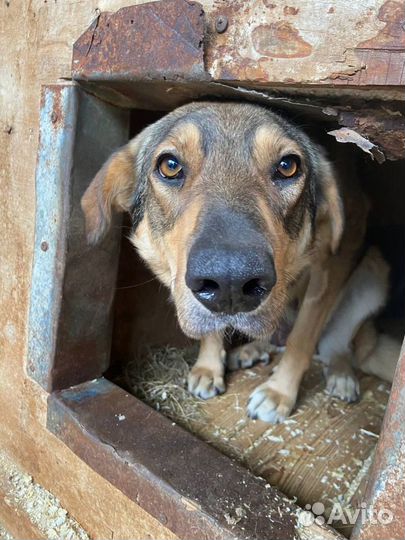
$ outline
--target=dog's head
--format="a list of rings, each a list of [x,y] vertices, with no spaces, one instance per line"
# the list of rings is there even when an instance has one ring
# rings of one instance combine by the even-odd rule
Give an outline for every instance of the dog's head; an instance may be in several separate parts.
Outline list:
[[[311,261],[311,254],[319,241],[319,227],[325,229],[323,236],[333,251],[337,248],[342,231],[343,217],[336,183],[331,169],[321,150],[301,131],[265,108],[252,104],[203,102],[181,107],[147,128],[110,158],[93,180],[82,199],[88,238],[91,243],[96,243],[108,229],[113,211],[130,211],[133,221],[132,242],[160,280],[170,287],[181,327],[187,335],[198,338],[205,334],[231,327],[253,337],[267,335],[275,328],[286,305],[289,287]]]

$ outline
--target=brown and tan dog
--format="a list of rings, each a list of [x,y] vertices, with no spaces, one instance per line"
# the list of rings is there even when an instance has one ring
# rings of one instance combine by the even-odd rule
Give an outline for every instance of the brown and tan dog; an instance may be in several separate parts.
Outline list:
[[[129,211],[133,220],[132,242],[159,279],[170,288],[182,329],[190,337],[201,340],[200,354],[189,376],[189,390],[204,399],[225,391],[224,374],[226,355],[222,344],[225,329],[234,329],[256,340],[232,353],[232,364],[250,365],[271,349],[270,340],[293,299],[299,299],[299,309],[282,358],[274,374],[253,392],[248,407],[249,416],[272,422],[282,421],[289,415],[295,404],[301,380],[317,348],[326,365],[327,386],[330,393],[350,401],[358,397],[358,384],[352,368],[352,352],[359,363],[371,355],[377,343],[372,327],[362,324],[385,303],[389,268],[375,249],[361,258],[368,205],[346,163],[344,176],[335,172],[322,149],[296,127],[262,106],[230,102],[200,102],[181,107],[147,128],[110,158],[93,180],[82,199],[89,242],[97,243],[108,229],[113,211]]]

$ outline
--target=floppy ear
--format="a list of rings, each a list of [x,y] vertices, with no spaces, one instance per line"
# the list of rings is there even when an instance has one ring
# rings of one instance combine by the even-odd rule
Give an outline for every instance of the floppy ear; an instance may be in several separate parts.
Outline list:
[[[322,187],[322,191],[327,207],[327,214],[329,215],[331,227],[331,250],[333,254],[338,250],[344,229],[344,210],[343,205],[339,191],[335,172],[329,162],[323,163]]]
[[[87,239],[89,243],[93,245],[100,241],[109,229],[113,210],[120,212],[128,211],[131,207],[136,187],[136,154],[138,145],[136,139],[114,153],[103,166],[94,178],[85,192],[81,200],[81,206],[84,213]]]

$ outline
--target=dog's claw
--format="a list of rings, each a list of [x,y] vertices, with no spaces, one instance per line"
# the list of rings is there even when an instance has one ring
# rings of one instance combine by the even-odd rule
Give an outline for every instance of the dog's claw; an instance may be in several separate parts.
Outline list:
[[[340,399],[349,403],[355,402],[359,399],[360,393],[359,383],[355,375],[350,373],[339,374],[335,373],[328,376],[326,389],[329,394]]]
[[[205,400],[216,396],[225,392],[225,383],[222,375],[218,375],[212,372],[210,369],[194,366],[194,367],[189,374],[188,379],[188,391],[197,397]]]

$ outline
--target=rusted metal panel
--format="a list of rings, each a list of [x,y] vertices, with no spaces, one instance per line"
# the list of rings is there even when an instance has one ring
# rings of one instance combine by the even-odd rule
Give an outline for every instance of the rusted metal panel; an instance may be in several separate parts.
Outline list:
[[[206,76],[203,56],[204,14],[200,4],[183,0],[167,0],[163,2],[153,2],[142,5],[125,7],[114,13],[101,13],[86,32],[74,43],[72,69],[74,78],[78,80],[103,80],[106,72],[111,74],[112,78],[123,80],[149,79],[166,80],[203,80]]]
[[[338,539],[342,537],[329,528],[312,523],[305,527],[305,521],[299,519],[299,509],[291,502],[261,479],[254,476],[246,469],[209,446],[107,380],[101,379],[50,395],[48,406],[48,428],[94,469],[181,538],[191,539],[278,539],[309,538]]]
[[[85,93],[79,87],[70,84],[44,87],[42,99],[39,148],[36,178],[36,225],[29,326],[27,372],[47,390],[69,386],[101,375],[108,365],[111,333],[111,312],[118,257],[120,230],[116,226],[98,249],[91,249],[85,245],[84,223],[79,201],[90,180],[113,150],[125,142],[128,135],[128,114]]]
[[[351,538],[353,540],[403,540],[405,536],[405,341],[395,375],[388,405],[386,410],[381,433],[371,471],[365,499],[365,507],[370,513],[366,521],[359,518]]]
[[[247,81],[280,85],[385,86],[405,85],[404,63],[405,59],[404,4],[403,0],[369,0],[358,2],[347,0],[332,0],[328,2],[315,2],[311,0],[292,1],[254,0],[250,2],[216,0],[210,19],[210,40],[206,56],[208,71],[215,80]],[[218,17],[226,17],[228,22],[226,31],[221,33],[216,32],[215,22]]]
[[[403,100],[405,52],[404,0],[371,0],[355,3],[348,1],[315,2],[311,1],[273,3],[268,0],[238,1],[215,1],[205,15],[200,4],[183,0],[164,0],[156,2],[124,8],[115,13],[101,13],[74,46],[72,76],[91,93],[119,106],[161,110],[169,110],[182,104],[203,97],[238,97],[244,99],[255,99],[254,88],[273,93],[267,100],[269,105],[283,106],[279,93],[281,89],[289,99],[306,110],[310,107],[315,115],[331,122],[330,130],[343,126],[355,132],[362,148],[373,148],[372,155],[380,161],[405,158],[405,117],[396,103],[385,103],[384,107],[364,108],[364,104],[346,101],[344,107],[338,107],[336,91],[345,92],[345,97],[358,98],[361,87],[367,97]],[[325,106],[325,95],[331,98],[329,104],[334,106],[334,119]],[[251,89],[236,88],[229,85],[237,85]]]

